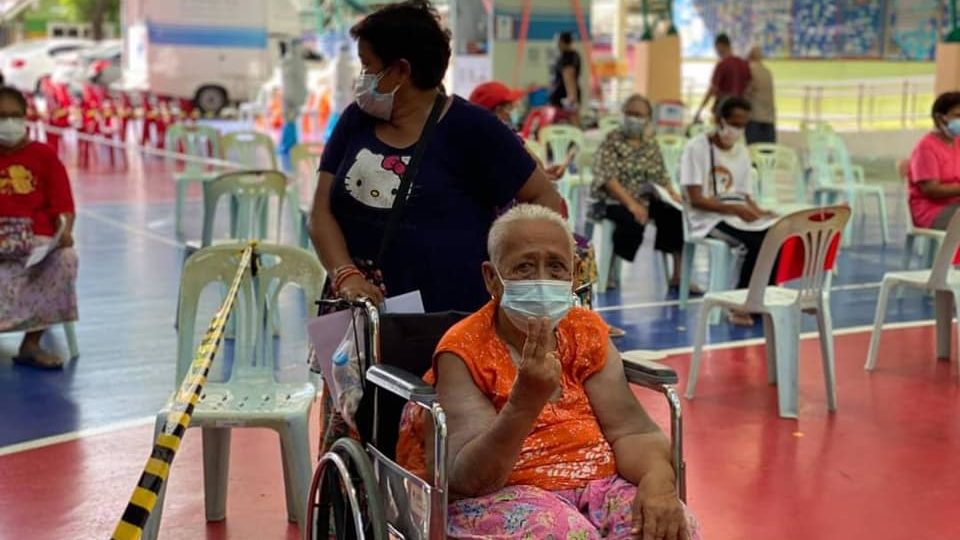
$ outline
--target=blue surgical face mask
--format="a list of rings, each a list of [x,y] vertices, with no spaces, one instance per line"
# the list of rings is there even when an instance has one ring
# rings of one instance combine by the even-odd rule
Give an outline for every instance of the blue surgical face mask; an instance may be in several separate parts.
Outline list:
[[[960,137],[960,118],[954,118],[949,121],[946,126],[946,129],[949,134],[954,137]]]
[[[624,115],[622,121],[622,129],[627,136],[631,138],[639,138],[643,136],[648,124],[648,119],[643,117],[639,117],[628,115]]]
[[[571,281],[555,280],[512,280],[508,281],[500,277],[503,288],[503,294],[500,300],[500,305],[513,324],[519,329],[525,330],[528,318],[549,318],[552,329],[563,319],[574,305],[575,298],[572,292],[572,285]]]
[[[513,127],[519,127],[523,119],[522,112],[520,109],[516,107],[510,111],[510,122]]]
[[[354,86],[355,100],[361,110],[374,117],[383,120],[390,120],[393,111],[394,101],[394,96],[399,88],[399,84],[391,93],[381,93],[376,89],[386,72],[386,68],[378,74],[369,74],[364,71],[360,75],[356,81]]]

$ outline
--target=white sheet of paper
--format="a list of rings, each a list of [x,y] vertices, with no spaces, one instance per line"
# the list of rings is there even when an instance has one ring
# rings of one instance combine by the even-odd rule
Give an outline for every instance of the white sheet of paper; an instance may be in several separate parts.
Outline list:
[[[45,259],[53,250],[52,248],[55,244],[53,242],[49,242],[34,247],[23,265],[28,268],[36,265]]]
[[[312,318],[307,321],[307,335],[316,355],[317,362],[324,376],[330,372],[333,354],[346,334],[351,318],[351,310],[343,310],[334,313]],[[385,299],[384,313],[424,313],[422,298],[419,290],[405,294]]]
[[[780,218],[779,216],[767,217],[763,217],[751,222],[747,222],[736,216],[724,216],[724,222],[733,227],[745,231],[762,231],[768,229],[776,223]]]
[[[664,187],[657,184],[651,184],[657,197],[663,202],[673,207],[678,210],[682,211],[683,209],[682,205],[672,197],[668,191]]]
[[[34,247],[23,265],[27,268],[29,268],[38,264],[44,260],[49,254],[56,250],[59,245],[65,229],[65,225],[61,224],[53,238],[48,242]]]
[[[421,294],[418,290],[398,296],[385,299],[385,313],[403,314],[404,313],[409,314],[424,313],[424,309]]]

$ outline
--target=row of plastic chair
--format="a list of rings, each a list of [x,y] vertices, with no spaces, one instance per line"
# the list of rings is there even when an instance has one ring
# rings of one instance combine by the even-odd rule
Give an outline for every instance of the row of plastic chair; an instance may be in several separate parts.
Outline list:
[[[176,185],[175,228],[178,236],[183,236],[182,215],[188,189],[191,184],[205,185],[220,175],[222,171],[202,163],[201,159],[222,159],[240,166],[247,170],[268,171],[279,171],[279,165],[275,145],[271,137],[263,133],[243,131],[222,135],[213,127],[191,123],[179,123],[170,127],[166,134],[166,146],[172,151],[181,153],[193,159],[183,160],[183,169],[174,174]],[[311,171],[303,170],[318,162],[318,155],[310,145],[299,145],[291,150],[292,175],[285,189],[285,200],[292,225],[297,237],[296,242],[303,247],[310,247],[302,201],[310,194],[315,183],[315,168]],[[235,229],[237,221],[235,202],[231,202],[231,230]],[[304,193],[301,178],[307,178],[310,188]],[[175,167],[177,158],[170,157]]]

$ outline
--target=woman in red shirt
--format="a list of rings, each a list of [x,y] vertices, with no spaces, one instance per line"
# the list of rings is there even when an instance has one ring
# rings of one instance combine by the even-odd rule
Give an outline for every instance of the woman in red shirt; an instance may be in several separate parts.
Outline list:
[[[919,227],[945,230],[952,217],[960,207],[960,117],[960,92],[947,92],[937,98],[932,107],[932,117],[935,129],[920,140],[914,149],[910,159],[908,184],[910,213],[914,224]]]
[[[21,93],[14,88],[0,87],[0,220],[12,218],[31,219],[35,246],[40,246],[53,240],[60,229],[58,247],[37,264],[27,267],[24,259],[0,259],[0,332],[19,331],[26,332],[15,363],[43,369],[61,369],[64,361],[41,347],[40,340],[46,328],[52,325],[77,320],[77,305],[75,288],[77,273],[77,257],[73,247],[74,204],[66,170],[53,149],[46,144],[33,141],[27,137],[25,119],[27,104]]]

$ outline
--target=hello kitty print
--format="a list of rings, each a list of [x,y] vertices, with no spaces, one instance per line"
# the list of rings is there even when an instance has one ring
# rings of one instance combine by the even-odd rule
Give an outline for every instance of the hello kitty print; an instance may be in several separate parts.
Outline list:
[[[357,154],[353,164],[347,172],[345,178],[346,191],[356,200],[369,207],[381,209],[388,209],[392,208],[400,183],[402,176],[405,172],[410,160],[410,156],[386,155],[374,153],[367,149],[361,149]]]

